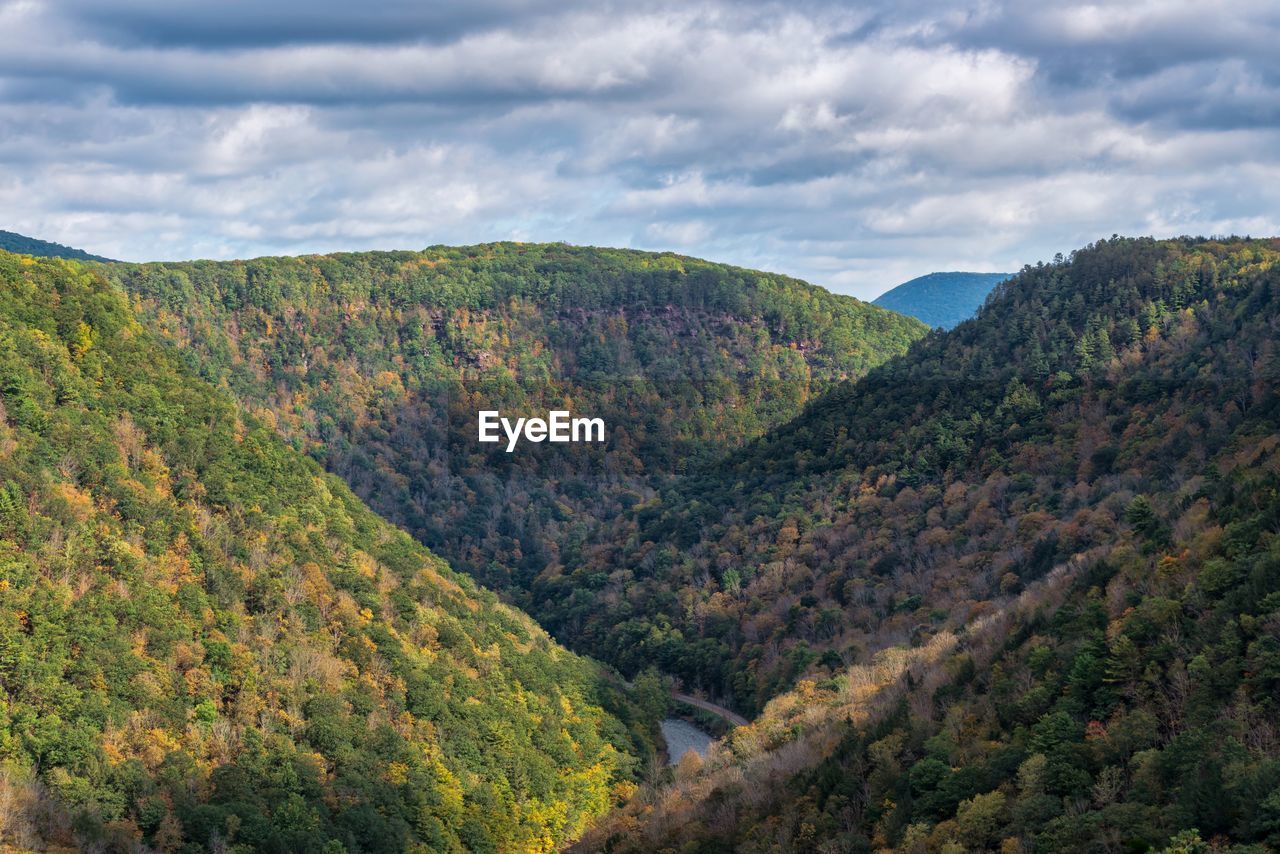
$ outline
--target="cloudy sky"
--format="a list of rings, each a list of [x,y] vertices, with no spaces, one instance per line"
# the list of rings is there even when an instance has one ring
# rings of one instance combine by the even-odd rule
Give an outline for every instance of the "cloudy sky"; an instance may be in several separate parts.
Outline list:
[[[1011,270],[1109,234],[1280,233],[1280,3],[1239,1],[1216,11],[1202,2],[1031,3],[990,1],[901,3],[446,0],[221,0],[196,4],[162,0],[0,0],[0,227],[130,260],[228,257],[519,239],[664,249],[783,272],[865,298],[929,270]]]

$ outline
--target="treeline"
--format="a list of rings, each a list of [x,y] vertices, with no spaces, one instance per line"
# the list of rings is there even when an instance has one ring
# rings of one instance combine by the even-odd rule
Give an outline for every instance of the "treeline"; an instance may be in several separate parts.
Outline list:
[[[0,843],[19,849],[58,846],[85,850],[444,851],[551,850],[627,794],[651,747],[648,724],[595,665],[558,647],[542,630],[370,511],[337,479],[280,439],[272,427],[199,378],[137,320],[121,292],[80,264],[0,254],[0,688]]]
[[[57,257],[89,261],[109,262],[110,259],[88,253],[83,250],[56,243],[29,237],[9,231],[0,230],[0,251],[43,257]]]

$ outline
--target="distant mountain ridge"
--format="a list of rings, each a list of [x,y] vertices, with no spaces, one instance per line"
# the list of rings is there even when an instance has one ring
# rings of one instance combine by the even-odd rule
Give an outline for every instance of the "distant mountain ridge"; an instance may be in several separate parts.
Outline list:
[[[53,257],[104,262],[110,262],[112,259],[88,253],[82,250],[0,229],[0,250],[21,254],[43,257]]]
[[[872,301],[875,305],[917,318],[930,326],[950,329],[974,315],[997,284],[1009,278],[1010,273],[935,272],[908,281],[888,291]]]

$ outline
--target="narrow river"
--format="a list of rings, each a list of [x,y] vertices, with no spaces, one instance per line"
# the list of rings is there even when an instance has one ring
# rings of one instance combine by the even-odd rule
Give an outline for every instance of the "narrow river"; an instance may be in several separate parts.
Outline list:
[[[666,741],[670,765],[676,765],[689,750],[696,752],[699,757],[705,758],[713,737],[687,721],[670,718],[662,721],[660,727],[664,740]]]

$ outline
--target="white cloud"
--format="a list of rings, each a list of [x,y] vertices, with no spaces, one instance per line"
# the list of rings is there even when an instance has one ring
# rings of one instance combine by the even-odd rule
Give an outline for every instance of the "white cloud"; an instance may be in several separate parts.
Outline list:
[[[0,196],[9,228],[130,260],[409,246],[513,238],[659,247],[787,272],[866,297],[932,269],[1012,269],[1111,233],[1276,232],[1280,197],[1280,64],[1273,49],[1280,19],[1273,4],[1245,2],[1217,15],[1182,0],[1037,6],[991,2],[889,5],[669,2],[568,4],[499,0],[454,8],[397,3],[371,11],[334,2],[173,6],[154,0],[116,0],[115,4],[0,2]]]

